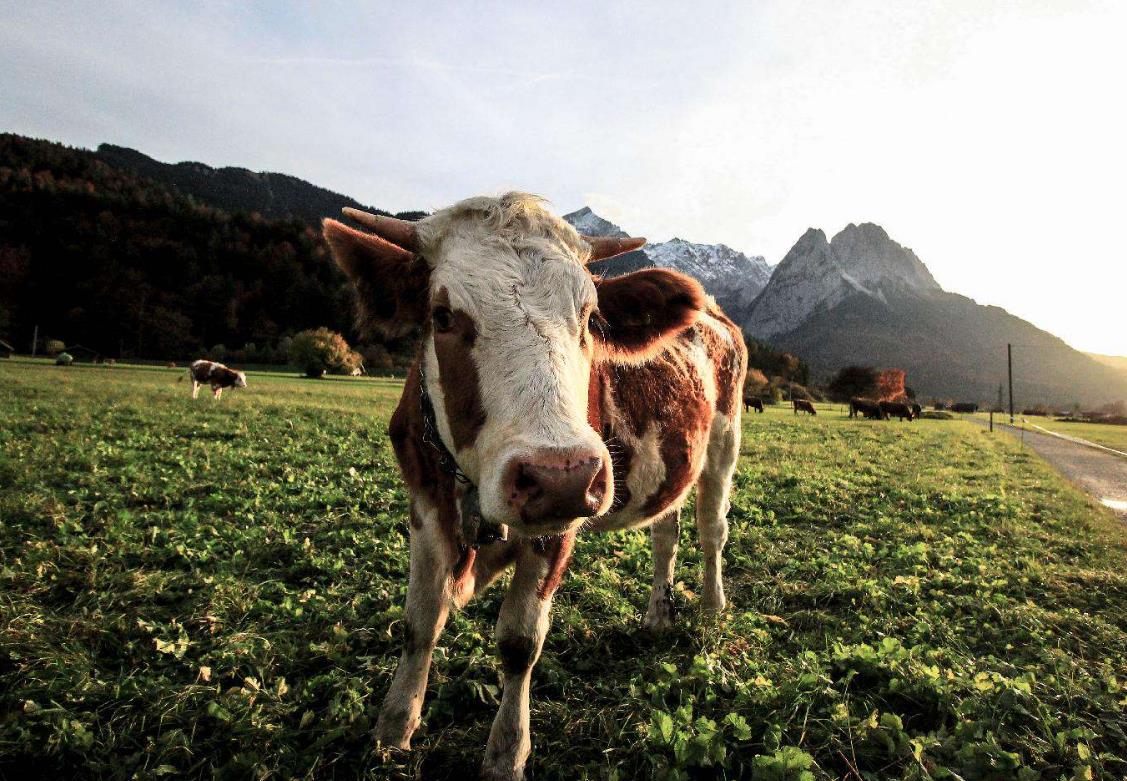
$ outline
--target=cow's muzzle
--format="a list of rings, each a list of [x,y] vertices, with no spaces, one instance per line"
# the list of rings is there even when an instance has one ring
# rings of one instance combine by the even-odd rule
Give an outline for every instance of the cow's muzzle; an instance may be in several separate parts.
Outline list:
[[[588,453],[542,451],[530,456],[512,458],[504,468],[502,486],[506,503],[514,515],[519,517],[523,524],[537,527],[554,526],[565,528],[577,519],[585,518],[598,514],[602,509],[608,493],[611,478],[609,464],[600,454]]]

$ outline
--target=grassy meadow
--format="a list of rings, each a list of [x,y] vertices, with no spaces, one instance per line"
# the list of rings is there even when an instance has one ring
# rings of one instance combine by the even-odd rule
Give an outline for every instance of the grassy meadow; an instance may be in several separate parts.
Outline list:
[[[1053,432],[1083,439],[1118,451],[1127,453],[1127,426],[1101,423],[1073,422],[1049,418],[1027,418],[1027,423],[1036,425]]]
[[[747,418],[725,559],[730,610],[717,620],[697,611],[700,561],[692,523],[684,523],[677,584],[679,625],[658,638],[637,631],[651,580],[647,532],[584,537],[556,600],[551,631],[533,678],[531,775],[536,779],[1120,779],[1127,775],[1127,557],[1124,528],[1011,438],[963,421],[856,422],[828,404],[814,420],[779,407]],[[369,734],[397,659],[407,567],[406,502],[384,431],[400,390],[396,381],[250,374],[250,388],[192,401],[180,369],[74,366],[0,360],[0,778],[464,779],[480,760],[499,692],[491,629],[504,589],[496,587],[450,620],[437,652],[422,726],[410,755],[375,748]]]

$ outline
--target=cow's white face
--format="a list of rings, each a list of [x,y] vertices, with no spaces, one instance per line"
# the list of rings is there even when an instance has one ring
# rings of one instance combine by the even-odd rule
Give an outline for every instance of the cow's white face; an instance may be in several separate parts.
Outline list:
[[[236,373],[237,377],[235,387],[243,388],[247,387],[246,376],[244,372],[240,371]]]
[[[562,532],[610,508],[615,493],[608,449],[588,420],[588,393],[593,363],[601,361],[646,361],[693,321],[704,304],[699,283],[666,270],[648,270],[605,281],[593,279],[583,264],[595,247],[602,258],[640,245],[640,241],[582,239],[571,227],[546,211],[534,197],[513,192],[500,198],[471,198],[414,224],[364,214],[376,234],[366,234],[326,219],[324,232],[335,259],[356,286],[361,325],[388,335],[402,335],[420,327],[423,337],[420,362],[440,437],[478,489],[482,514],[491,521],[508,524],[518,533],[533,536]]]
[[[440,239],[423,251],[431,267],[428,320],[424,332],[423,366],[440,433],[463,470],[478,487],[482,514],[530,535],[560,532],[588,517],[607,512],[614,498],[608,449],[587,421],[588,391],[594,348],[589,319],[599,303],[594,282],[579,258],[580,247],[559,238],[535,238],[523,233],[501,238],[480,220],[464,219],[445,226]]]

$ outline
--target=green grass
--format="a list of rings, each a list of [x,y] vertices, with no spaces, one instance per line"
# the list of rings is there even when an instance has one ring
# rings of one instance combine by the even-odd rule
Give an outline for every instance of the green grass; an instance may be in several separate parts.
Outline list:
[[[1037,425],[1050,431],[1086,440],[1127,454],[1127,426],[1095,423],[1069,422],[1048,418],[1030,417],[1026,419],[1028,425]]]
[[[583,538],[555,604],[552,629],[533,679],[531,769],[537,779],[752,778],[1123,778],[1127,772],[1127,557],[1120,525],[1012,440],[962,421],[854,422],[827,405],[814,420],[779,407],[747,418],[725,559],[731,610],[717,620],[697,612],[700,560],[691,523],[684,524],[678,583],[679,625],[665,637],[637,632],[650,578],[649,538],[644,531]],[[392,380],[312,380],[252,374],[249,389],[191,401],[180,370],[54,366],[0,360],[0,777],[193,778],[466,778],[481,756],[499,692],[491,629],[504,589],[496,587],[449,622],[436,657],[422,728],[410,755],[385,755],[374,748],[369,733],[396,662],[407,566],[406,501],[384,432],[400,388]]]

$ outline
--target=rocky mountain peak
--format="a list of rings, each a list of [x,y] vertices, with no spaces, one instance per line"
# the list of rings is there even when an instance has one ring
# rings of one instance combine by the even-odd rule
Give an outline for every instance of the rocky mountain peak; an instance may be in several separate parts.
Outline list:
[[[762,338],[769,338],[792,331],[817,311],[832,308],[849,296],[863,294],[886,304],[890,296],[923,295],[942,290],[929,271],[914,253],[891,239],[881,226],[871,223],[851,224],[829,240],[821,229],[809,228],[799,239],[780,263],[763,292],[754,303],[744,325],[752,334]]]
[[[578,210],[563,216],[564,220],[568,222],[581,234],[592,236],[604,236],[622,238],[628,237],[629,234],[624,231],[618,226],[594,213],[589,207],[585,206]]]
[[[839,265],[857,282],[876,293],[893,290],[922,291],[940,291],[940,287],[926,267],[912,251],[891,239],[881,226],[871,223],[851,224],[833,237],[830,243]]]

